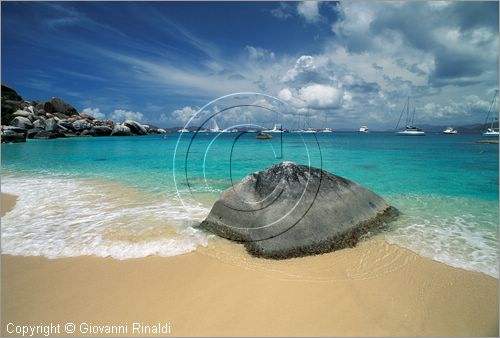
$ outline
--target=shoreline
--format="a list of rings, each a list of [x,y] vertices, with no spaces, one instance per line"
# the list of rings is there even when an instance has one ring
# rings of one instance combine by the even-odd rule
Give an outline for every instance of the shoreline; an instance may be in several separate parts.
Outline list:
[[[6,330],[7,324],[39,325],[43,323],[67,323],[102,325],[129,325],[128,335],[132,335],[132,323],[151,325],[169,323],[172,336],[292,335],[435,336],[498,336],[498,280],[485,274],[458,269],[417,255],[410,251],[376,238],[359,243],[357,247],[327,254],[281,261],[274,261],[250,257],[240,246],[223,241],[187,254],[170,257],[153,256],[127,260],[116,260],[111,258],[83,257],[50,259],[46,258],[2,255],[2,335],[11,335]]]
[[[1,255],[2,271],[2,335],[12,335],[13,325],[35,325],[75,323],[78,330],[93,326],[97,330],[119,325],[128,329],[119,335],[144,336],[149,332],[133,332],[134,323],[148,327],[168,327],[172,336],[239,336],[244,335],[305,336],[309,335],[348,336],[498,336],[498,279],[482,273],[451,267],[385,241],[378,236],[361,242],[355,247],[321,255],[278,261],[251,257],[242,246],[222,239],[211,241],[208,247],[199,247],[196,251],[172,257],[147,256],[143,258],[120,260],[90,256],[50,259],[42,257]],[[2,193],[2,215],[15,206],[16,196]],[[99,335],[99,331],[95,332],[76,331],[78,335]]]

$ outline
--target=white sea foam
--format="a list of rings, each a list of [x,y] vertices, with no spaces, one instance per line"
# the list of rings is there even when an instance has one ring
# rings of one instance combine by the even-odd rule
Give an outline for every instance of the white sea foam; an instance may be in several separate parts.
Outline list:
[[[208,245],[209,235],[191,227],[208,215],[209,209],[193,200],[183,204],[175,198],[175,194],[156,194],[140,192],[114,185],[80,179],[49,175],[39,176],[9,175],[2,176],[2,191],[19,195],[15,208],[2,218],[2,252],[6,254],[43,256],[51,258],[90,255],[120,259],[138,258],[151,255],[170,256],[186,253]],[[387,241],[407,248],[419,254],[452,266],[485,273],[498,279],[498,206],[495,202],[439,196],[409,195],[388,196],[388,203],[395,206],[403,213],[385,236]]]
[[[138,258],[150,255],[169,256],[181,254],[195,250],[199,245],[206,246],[209,236],[191,226],[204,218],[210,210],[200,205],[183,205],[170,195],[148,194],[108,184],[70,178],[50,176],[38,177],[19,175],[7,175],[2,178],[2,191],[19,195],[15,208],[2,218],[2,252],[6,254],[43,256],[51,258],[90,255],[120,259]]]
[[[444,263],[448,265],[469,270],[482,272],[498,279],[499,273],[498,230],[498,205],[494,202],[465,198],[437,196],[433,195],[425,196],[407,195],[395,198],[394,203],[403,213],[392,226],[392,230],[386,233],[385,237],[388,242],[405,247],[421,255]]]

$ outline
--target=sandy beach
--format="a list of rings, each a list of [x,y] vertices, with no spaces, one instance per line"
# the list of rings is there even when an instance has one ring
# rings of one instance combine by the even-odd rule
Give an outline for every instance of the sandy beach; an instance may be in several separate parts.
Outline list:
[[[250,335],[301,336],[309,335],[350,336],[498,336],[498,280],[483,274],[454,268],[419,256],[408,250],[386,243],[381,237],[362,242],[355,248],[317,256],[279,261],[251,258],[241,246],[222,240],[212,241],[209,246],[188,254],[172,257],[150,257],[122,261],[109,258],[85,257],[54,259],[2,255],[2,335],[10,335],[15,325],[61,324],[60,335],[66,335],[62,328],[65,323],[75,323],[77,335],[100,335],[84,331],[91,326],[97,331],[109,325],[127,327],[126,335],[148,335],[143,332],[133,332],[133,322],[149,326],[168,324],[172,336]],[[15,199],[2,195],[2,212],[13,206]]]

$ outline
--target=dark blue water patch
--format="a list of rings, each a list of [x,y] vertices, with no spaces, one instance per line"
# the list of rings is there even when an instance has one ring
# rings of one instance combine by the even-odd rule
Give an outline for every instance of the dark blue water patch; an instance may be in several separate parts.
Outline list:
[[[376,169],[378,166],[376,164],[362,164],[357,166],[360,168],[369,170]]]

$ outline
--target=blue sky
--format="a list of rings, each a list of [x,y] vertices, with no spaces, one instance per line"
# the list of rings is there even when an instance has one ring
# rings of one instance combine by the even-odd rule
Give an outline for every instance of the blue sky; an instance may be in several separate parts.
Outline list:
[[[279,97],[300,113],[307,114],[313,127],[322,126],[326,118],[333,129],[355,128],[364,123],[375,129],[394,128],[407,95],[414,99],[419,123],[458,125],[483,121],[494,91],[498,86],[498,2],[318,2],[303,2],[2,2],[2,82],[16,89],[26,100],[45,100],[57,95],[73,105],[79,110],[116,121],[130,118],[161,126],[182,125],[190,115],[206,103],[222,95],[240,91],[255,91]]]

